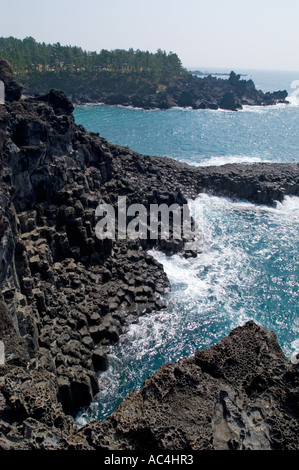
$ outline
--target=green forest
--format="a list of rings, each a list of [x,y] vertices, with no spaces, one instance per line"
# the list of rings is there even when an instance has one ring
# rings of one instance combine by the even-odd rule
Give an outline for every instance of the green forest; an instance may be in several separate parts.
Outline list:
[[[110,51],[104,49],[99,52],[89,52],[75,46],[62,46],[59,42],[55,44],[38,43],[34,38],[28,37],[22,40],[11,37],[7,38],[0,37],[0,57],[9,61],[14,70],[15,78],[29,93],[36,92],[43,92],[51,88],[59,88],[71,95],[80,89],[87,88],[99,89],[104,92],[114,92],[120,90],[125,93],[138,92],[143,93],[158,92],[179,78],[189,74],[182,66],[181,62],[176,53],[159,50],[155,53],[145,52],[131,49],[127,50],[118,49]]]

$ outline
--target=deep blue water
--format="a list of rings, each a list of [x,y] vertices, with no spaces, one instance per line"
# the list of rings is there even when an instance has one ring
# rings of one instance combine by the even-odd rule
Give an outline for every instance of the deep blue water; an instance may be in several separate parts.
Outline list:
[[[100,376],[101,390],[91,407],[79,418],[79,424],[96,417],[102,419],[109,415],[131,390],[140,388],[144,380],[165,362],[170,362],[216,343],[235,327],[251,319],[274,331],[285,354],[289,357],[299,350],[298,282],[299,276],[299,197],[288,197],[274,208],[263,207],[243,201],[234,202],[228,199],[200,194],[195,201],[190,201],[190,206],[202,234],[201,247],[203,252],[197,259],[187,260],[177,256],[168,257],[158,252],[153,253],[163,264],[171,282],[172,291],[168,296],[168,307],[166,311],[145,316],[111,349],[109,369]],[[233,162],[271,161],[290,162],[299,161],[299,109],[295,88],[290,87],[293,81],[299,79],[299,72],[239,71],[248,74],[260,89],[272,91],[285,88],[292,94],[292,105],[261,108],[247,108],[238,112],[180,109],[146,111],[137,109],[99,105],[76,107],[75,120],[111,141],[149,155],[165,155],[195,165],[206,165]]]

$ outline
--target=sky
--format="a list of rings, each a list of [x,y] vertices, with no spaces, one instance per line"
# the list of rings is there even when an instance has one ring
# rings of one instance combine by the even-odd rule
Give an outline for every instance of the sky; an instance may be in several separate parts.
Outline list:
[[[0,0],[0,36],[6,37],[13,36],[22,39],[28,36],[34,37],[38,42],[53,43],[59,42],[63,45],[77,45],[88,51],[94,51],[131,48],[155,52],[160,49],[177,53],[186,68],[196,67],[207,70],[209,68],[280,70],[299,70],[299,0],[130,0]]]

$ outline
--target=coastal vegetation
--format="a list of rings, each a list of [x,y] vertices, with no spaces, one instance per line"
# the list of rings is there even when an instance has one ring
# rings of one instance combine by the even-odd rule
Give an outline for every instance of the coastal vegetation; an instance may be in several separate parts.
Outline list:
[[[256,88],[252,80],[245,80],[232,71],[225,80],[211,75],[200,77],[196,76],[185,69],[176,53],[159,50],[154,53],[147,51],[118,49],[110,51],[103,49],[99,52],[89,52],[77,46],[63,46],[58,42],[54,44],[39,43],[32,37],[22,39],[0,37],[0,60],[8,60],[14,71],[15,81],[23,87],[23,95],[31,96],[44,94],[53,89],[63,90],[74,104],[97,103],[138,107],[145,109],[180,107],[191,107],[195,109],[218,109],[239,110],[245,105],[263,106],[286,102],[287,93],[285,90],[271,93],[264,93]]]
[[[79,89],[86,88],[97,88],[104,92],[110,92],[120,90],[125,93],[140,92],[159,92],[177,78],[187,76],[188,72],[182,67],[182,63],[176,54],[171,52],[167,53],[160,49],[155,53],[131,49],[127,50],[118,49],[110,51],[103,49],[99,52],[89,52],[77,46],[64,46],[59,43],[51,44],[39,43],[33,37],[28,37],[22,40],[11,37],[6,38],[0,37],[0,58],[8,60],[14,70],[16,80],[27,90],[32,91],[43,92],[53,88],[59,88],[71,95]]]

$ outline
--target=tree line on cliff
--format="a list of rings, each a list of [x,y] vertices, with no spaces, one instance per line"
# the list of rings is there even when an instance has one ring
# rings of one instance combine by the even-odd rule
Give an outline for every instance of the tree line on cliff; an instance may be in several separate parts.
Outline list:
[[[28,37],[22,40],[11,37],[7,38],[1,37],[0,42],[0,60],[7,60],[13,68],[15,81],[23,87],[23,94],[31,96],[45,94],[51,89],[63,90],[75,104],[102,102],[109,105],[118,105],[138,107],[149,109],[157,108],[166,109],[177,106],[198,109],[221,109],[235,110],[242,109],[243,105],[251,105],[260,106],[286,103],[287,92],[285,90],[271,93],[257,90],[252,80],[241,80],[232,70],[227,81],[210,75],[201,78],[194,76],[184,68],[177,54],[159,49],[155,54],[148,51],[118,49],[110,51],[88,52],[77,46],[63,46],[59,43],[53,44],[38,43],[34,38]],[[5,84],[6,95],[12,94]]]
[[[25,90],[41,92],[53,88],[60,88],[71,94],[81,87],[94,85],[104,91],[109,92],[114,91],[118,88],[125,92],[131,92],[137,88],[139,92],[160,91],[173,80],[188,74],[177,55],[171,52],[167,53],[160,49],[155,53],[131,49],[127,50],[118,49],[110,51],[103,49],[99,52],[89,52],[77,46],[64,46],[59,43],[51,44],[39,43],[33,37],[28,37],[22,40],[11,37],[6,38],[0,37],[0,58],[8,60],[14,69],[16,80],[24,86]]]

